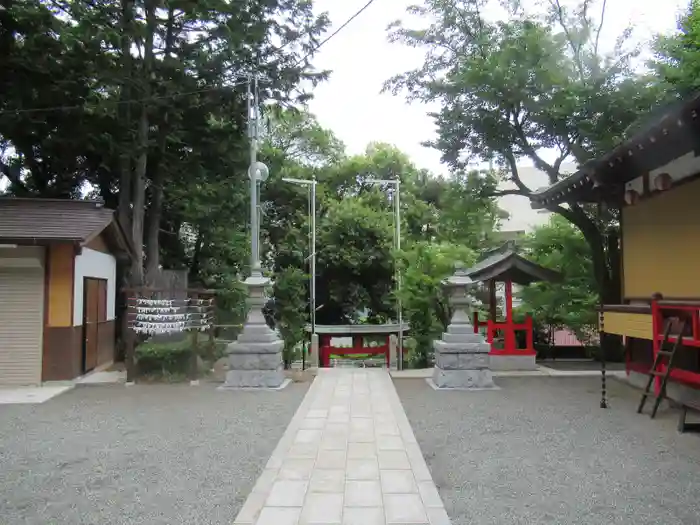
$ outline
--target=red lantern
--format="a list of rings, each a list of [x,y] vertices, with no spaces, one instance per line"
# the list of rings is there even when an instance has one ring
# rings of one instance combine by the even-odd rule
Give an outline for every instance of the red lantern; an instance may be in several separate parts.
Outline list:
[[[660,191],[664,191],[670,189],[672,185],[673,180],[669,173],[662,173],[654,178],[654,186],[656,190]]]
[[[639,197],[640,197],[639,193],[635,190],[630,189],[625,192],[625,202],[629,205],[634,205],[639,201]]]

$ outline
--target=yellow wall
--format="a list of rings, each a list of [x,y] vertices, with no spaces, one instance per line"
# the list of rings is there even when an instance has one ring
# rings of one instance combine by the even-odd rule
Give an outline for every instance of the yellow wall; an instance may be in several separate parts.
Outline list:
[[[69,244],[51,245],[49,250],[48,283],[48,325],[53,327],[72,326],[73,314],[73,305],[72,301],[74,281],[74,247]]]
[[[622,312],[604,312],[603,331],[612,334],[625,335],[631,337],[646,339],[652,339],[653,330],[652,327],[652,318],[651,314],[646,314]]]
[[[659,292],[668,298],[700,298],[700,178],[654,196],[635,205],[623,207],[622,229],[624,286],[623,291],[626,298],[650,298],[653,293]]]

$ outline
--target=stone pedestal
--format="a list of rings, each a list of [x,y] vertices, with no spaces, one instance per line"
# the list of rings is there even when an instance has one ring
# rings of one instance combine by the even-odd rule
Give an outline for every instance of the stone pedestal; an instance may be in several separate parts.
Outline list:
[[[449,294],[450,302],[454,312],[446,333],[443,333],[442,340],[434,341],[435,361],[435,366],[432,379],[433,386],[438,389],[487,389],[496,388],[493,382],[492,375],[489,365],[489,355],[490,347],[481,334],[475,333],[470,321],[469,316],[465,310],[469,305],[467,286],[472,282],[462,268],[458,268],[454,275],[446,280],[445,285]]]
[[[243,330],[239,335],[236,341],[228,345],[227,350],[229,361],[229,367],[224,385],[220,388],[229,389],[251,388],[274,389],[283,388],[290,381],[284,376],[282,353],[284,342],[278,338],[276,333],[267,326],[262,310],[265,303],[264,288],[270,282],[259,273],[248,278],[245,282],[249,289],[249,297],[247,301],[249,312]]]
[[[396,335],[392,334],[389,338],[389,351],[390,357],[389,362],[391,370],[398,370],[398,339]]]
[[[311,334],[311,340],[308,366],[312,369],[318,369],[319,365],[319,350],[320,352],[319,338],[318,334]]]

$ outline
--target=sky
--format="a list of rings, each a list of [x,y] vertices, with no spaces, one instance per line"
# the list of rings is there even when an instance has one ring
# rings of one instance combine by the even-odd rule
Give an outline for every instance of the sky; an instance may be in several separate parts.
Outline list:
[[[314,89],[314,98],[308,105],[323,126],[332,130],[346,145],[351,154],[362,153],[369,142],[376,141],[391,143],[409,155],[418,166],[436,173],[447,173],[447,169],[440,164],[440,152],[421,146],[421,142],[433,138],[435,130],[433,123],[427,112],[435,109],[416,102],[408,103],[403,97],[381,92],[383,83],[393,75],[419,67],[423,60],[423,51],[387,42],[386,26],[396,19],[406,19],[406,7],[422,0],[376,0],[373,4],[348,26],[321,48],[313,61],[316,68],[332,70],[331,78]],[[640,41],[656,33],[674,31],[678,14],[687,4],[686,0],[608,0],[605,25],[601,37],[601,49],[611,49],[617,36],[631,23],[634,27],[635,38]],[[336,29],[365,4],[367,0],[314,0],[317,13],[327,12]],[[529,216],[506,225],[506,229],[520,229],[533,220],[540,223],[547,219],[530,210],[526,200],[516,197],[503,201],[511,204],[501,206],[515,214]],[[547,185],[545,180],[530,180],[533,187]]]
[[[396,19],[406,19],[405,10],[417,0],[376,0],[373,4],[347,27],[323,46],[313,60],[315,67],[333,71],[329,80],[316,87],[310,108],[322,124],[335,132],[346,144],[351,153],[361,153],[370,141],[380,141],[392,143],[409,154],[418,165],[438,172],[445,171],[440,167],[439,152],[420,146],[421,142],[432,137],[434,133],[434,124],[426,112],[432,109],[416,102],[408,103],[403,97],[381,92],[383,83],[392,75],[416,68],[422,64],[423,51],[387,42],[386,26]],[[604,49],[612,47],[615,37],[623,31],[629,22],[633,22],[637,37],[645,38],[654,33],[671,31],[675,28],[678,11],[686,4],[686,0],[608,0],[606,22],[601,40]],[[313,0],[318,13],[327,12],[333,24],[332,32],[365,4],[367,0]]]

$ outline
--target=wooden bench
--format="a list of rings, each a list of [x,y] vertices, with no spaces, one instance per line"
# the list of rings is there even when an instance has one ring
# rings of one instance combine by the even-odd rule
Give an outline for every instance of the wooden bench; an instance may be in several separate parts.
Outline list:
[[[690,410],[700,413],[700,402],[694,401],[679,401],[680,408],[680,412],[678,424],[678,431],[682,433],[687,431],[696,432],[700,432],[700,422],[692,422],[690,423],[686,422],[687,413]]]

